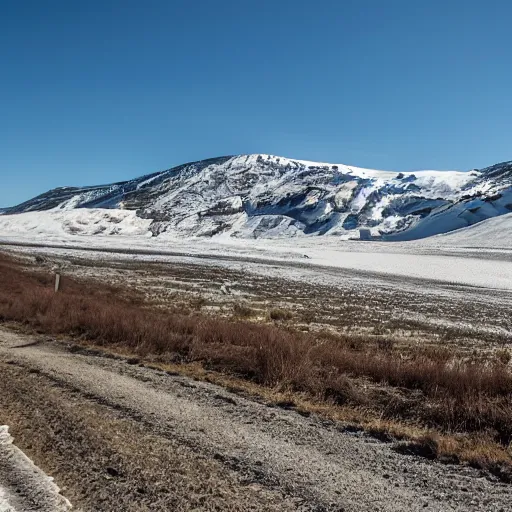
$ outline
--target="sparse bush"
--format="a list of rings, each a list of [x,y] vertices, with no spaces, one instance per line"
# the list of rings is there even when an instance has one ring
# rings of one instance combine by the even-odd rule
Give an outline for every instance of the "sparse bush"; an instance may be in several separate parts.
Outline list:
[[[279,308],[274,308],[269,311],[269,316],[271,320],[278,321],[282,321],[289,320],[293,317],[293,313],[290,311],[285,309]]]
[[[379,338],[377,341],[377,345],[380,350],[385,351],[391,351],[394,347],[395,342],[393,339],[389,338]]]
[[[236,316],[244,318],[249,318],[255,316],[256,316],[257,312],[253,309],[243,303],[235,303],[233,307],[233,311]]]
[[[193,298],[190,302],[191,308],[197,311],[201,310],[204,305],[206,305],[207,301],[204,297],[201,296]]]
[[[452,342],[456,340],[458,338],[463,337],[463,334],[460,329],[446,327],[442,332],[441,335],[441,340],[443,341]]]
[[[373,327],[373,334],[376,335],[380,336],[386,334],[387,331],[382,322],[379,322],[378,324]]]
[[[508,365],[512,359],[512,355],[509,350],[505,349],[501,349],[496,352],[496,357],[499,362],[504,365]]]
[[[314,312],[309,310],[306,310],[301,313],[301,319],[304,323],[309,324],[315,322],[316,318],[316,316]]]

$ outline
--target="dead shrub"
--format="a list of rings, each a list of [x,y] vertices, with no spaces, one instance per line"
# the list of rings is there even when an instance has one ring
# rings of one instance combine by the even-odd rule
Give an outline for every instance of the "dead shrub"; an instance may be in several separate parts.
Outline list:
[[[309,310],[302,311],[300,316],[302,321],[303,322],[309,325],[310,324],[316,321],[316,316],[314,312]]]
[[[203,306],[207,305],[207,301],[204,297],[200,296],[194,298],[190,300],[190,305],[192,309],[197,311],[201,310]]]
[[[506,349],[501,349],[496,352],[496,358],[500,363],[504,365],[508,365],[512,359],[512,355],[510,351]]]
[[[387,330],[382,322],[379,322],[378,324],[373,327],[373,331],[372,334],[374,335],[381,336],[386,334],[387,332]]]
[[[379,338],[377,341],[377,345],[379,349],[379,350],[388,352],[392,350],[394,348],[395,342],[393,339],[389,338]]]
[[[249,318],[257,315],[257,311],[251,308],[247,305],[243,303],[235,303],[233,307],[233,311],[234,315],[240,317],[245,318]]]
[[[271,320],[278,321],[284,321],[289,320],[293,317],[293,313],[290,311],[285,309],[279,308],[274,308],[269,311],[269,317]]]

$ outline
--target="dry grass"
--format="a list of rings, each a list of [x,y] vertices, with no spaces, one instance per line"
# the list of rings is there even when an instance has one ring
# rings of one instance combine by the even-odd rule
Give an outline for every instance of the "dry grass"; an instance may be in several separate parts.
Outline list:
[[[481,467],[512,465],[512,457],[506,450],[512,441],[512,377],[506,357],[502,354],[487,360],[467,360],[446,349],[435,347],[404,351],[395,347],[394,341],[381,336],[358,337],[303,333],[275,325],[210,317],[196,310],[187,314],[146,307],[138,296],[109,286],[100,287],[86,282],[64,277],[61,292],[54,294],[52,276],[24,270],[10,258],[0,256],[0,320],[21,322],[41,332],[76,336],[102,346],[121,347],[139,355],[163,362],[198,362],[204,367],[275,390],[308,396],[317,402],[337,407],[348,407],[361,418],[380,418],[384,425],[399,422],[417,425],[423,431],[433,430],[437,433],[417,437],[414,444],[437,457],[450,455]],[[288,319],[287,310],[272,310],[269,316],[275,320]]]

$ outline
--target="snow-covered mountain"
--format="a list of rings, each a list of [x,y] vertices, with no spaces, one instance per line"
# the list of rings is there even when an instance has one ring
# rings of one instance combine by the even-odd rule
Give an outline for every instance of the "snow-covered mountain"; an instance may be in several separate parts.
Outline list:
[[[345,238],[359,236],[359,228],[369,228],[372,235],[391,240],[410,240],[459,229],[492,217],[512,212],[512,162],[499,164],[485,169],[467,172],[445,171],[424,171],[405,173],[364,169],[343,165],[310,162],[260,154],[218,158],[191,163],[129,181],[102,186],[77,188],[67,187],[55,189],[3,212],[0,230],[14,214],[51,210],[54,219],[70,219],[58,221],[72,234],[81,234],[81,225],[89,235],[100,209],[108,209],[113,212],[105,217],[104,211],[98,234],[117,234],[129,218],[131,227],[135,218],[138,232],[149,232],[154,236],[200,236],[265,237],[315,235],[335,235]],[[75,209],[90,209],[90,221],[72,222],[73,215],[60,215]],[[112,210],[125,210],[124,214]],[[31,222],[38,222],[33,216]]]

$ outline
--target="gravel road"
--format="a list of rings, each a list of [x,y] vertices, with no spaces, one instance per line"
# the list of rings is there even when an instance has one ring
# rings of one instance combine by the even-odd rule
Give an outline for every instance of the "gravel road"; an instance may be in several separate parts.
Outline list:
[[[512,486],[494,481],[467,467],[447,465],[397,453],[395,443],[383,443],[359,432],[347,432],[341,425],[245,398],[213,385],[139,366],[121,358],[106,357],[94,352],[76,350],[47,338],[21,335],[2,328],[0,334],[0,423],[7,424],[17,444],[48,474],[52,476],[76,510],[90,511],[139,510],[255,510],[348,511],[512,511]],[[2,480],[4,473],[0,471],[0,488],[13,484]]]

